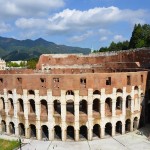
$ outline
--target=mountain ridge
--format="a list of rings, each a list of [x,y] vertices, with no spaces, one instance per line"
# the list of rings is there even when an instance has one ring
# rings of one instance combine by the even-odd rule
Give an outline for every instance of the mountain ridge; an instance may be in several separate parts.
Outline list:
[[[42,54],[52,54],[77,53],[81,53],[86,54],[90,53],[90,49],[88,48],[73,47],[73,46],[60,45],[53,42],[50,42],[42,38],[39,38],[35,40],[28,39],[24,40],[18,40],[14,38],[8,38],[0,36],[0,57],[7,61],[16,60],[27,60],[32,58],[36,58],[40,56]]]

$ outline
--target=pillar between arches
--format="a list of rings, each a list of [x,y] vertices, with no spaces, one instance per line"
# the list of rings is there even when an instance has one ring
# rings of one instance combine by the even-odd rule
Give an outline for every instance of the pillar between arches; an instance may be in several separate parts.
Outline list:
[[[126,123],[122,124],[122,134],[125,134],[125,124]]]
[[[76,129],[75,132],[75,141],[79,141],[79,129]]]
[[[88,140],[91,141],[93,136],[93,130],[92,129],[88,129]]]
[[[105,127],[101,127],[100,136],[100,138],[104,138],[105,134]]]
[[[116,125],[112,125],[112,136],[115,136],[116,129]]]
[[[62,129],[62,141],[66,141],[66,129]]]

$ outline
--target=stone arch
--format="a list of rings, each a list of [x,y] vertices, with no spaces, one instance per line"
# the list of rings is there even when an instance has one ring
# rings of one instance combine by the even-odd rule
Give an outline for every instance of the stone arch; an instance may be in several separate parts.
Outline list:
[[[59,125],[55,125],[57,126],[54,126],[54,138],[57,139],[62,139],[62,137],[61,132],[62,134],[61,127]]]
[[[127,119],[125,125],[125,130],[126,132],[130,132],[131,126],[131,120],[129,119]]]
[[[100,125],[99,124],[95,124],[93,127],[93,137],[97,137],[100,138]]]
[[[101,95],[101,92],[99,90],[95,90],[93,93],[93,95]]]
[[[0,110],[4,110],[5,109],[5,105],[4,98],[2,96],[0,99]]]
[[[19,135],[21,136],[25,136],[25,128],[23,123],[19,123],[18,127],[19,131]]]
[[[54,100],[53,105],[54,103],[54,113],[62,114],[61,113],[61,104],[59,100]]]
[[[42,125],[41,128],[41,133],[42,139],[49,139],[49,131],[47,126],[46,125]]]
[[[35,95],[35,94],[34,90],[28,90],[28,95]]]
[[[6,123],[3,119],[1,122],[2,133],[5,133],[6,131]]]
[[[74,101],[72,100],[68,100],[66,103],[66,109],[67,113],[70,113],[74,115]]]
[[[93,111],[101,113],[100,112],[100,100],[98,99],[94,99],[93,102]]]
[[[140,89],[138,88],[140,87],[136,86],[135,85],[134,90],[138,90],[137,91]]]
[[[29,109],[30,111],[28,112],[32,113],[36,113],[35,105],[35,101],[32,99],[30,99],[29,102]]]
[[[133,121],[133,130],[139,129],[138,128],[138,117],[135,117]]]
[[[122,122],[121,121],[117,121],[116,124],[116,133],[122,134]]]
[[[41,106],[41,115],[43,116],[47,115],[45,116],[48,116],[48,108],[47,101],[44,99],[43,98],[40,102]]]
[[[14,113],[14,107],[13,100],[14,99],[10,98],[8,100],[8,111],[9,115],[13,115]]]
[[[36,138],[36,126],[34,124],[30,124],[29,128],[30,130],[30,138]]]
[[[88,139],[88,131],[87,126],[83,125],[80,127],[80,130],[79,135],[80,133],[80,138],[83,138]]]
[[[116,114],[120,114],[122,111],[122,105],[123,101],[122,97],[118,96],[120,97],[117,97],[116,102]]]
[[[72,90],[68,90],[67,92],[66,90],[66,95],[74,95],[74,92]]]
[[[8,94],[12,94],[12,91],[10,90],[7,91]]]
[[[117,88],[116,93],[123,93],[123,90],[122,89],[118,89]]]
[[[107,124],[106,122],[105,129],[105,135],[109,135],[112,136],[112,125],[109,121]]]
[[[131,109],[131,96],[129,94],[126,98],[126,107],[127,109]]]
[[[74,131],[75,133],[74,128],[73,126],[68,126],[67,129],[67,139],[71,139],[74,140],[75,138],[75,134]]]
[[[10,134],[15,134],[15,126],[13,122],[10,122],[9,125],[9,130]]]
[[[19,108],[19,112],[24,112],[24,104],[22,99],[18,99],[19,104],[18,102]]]
[[[112,99],[110,98],[106,98],[105,103],[105,115],[108,116],[112,115]]]
[[[83,113],[87,114],[87,109],[88,105],[87,107],[87,101],[83,99],[83,101],[82,99],[79,103],[79,111]]]

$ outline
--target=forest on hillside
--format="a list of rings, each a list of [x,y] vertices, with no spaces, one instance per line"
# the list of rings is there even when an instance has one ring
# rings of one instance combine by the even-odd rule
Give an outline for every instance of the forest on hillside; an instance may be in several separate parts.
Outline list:
[[[139,48],[146,47],[150,47],[150,25],[148,24],[140,25],[142,24],[135,24],[130,40],[131,41],[127,41],[127,40],[122,42],[118,42],[116,43],[112,41],[110,45],[107,47],[102,47],[97,51],[93,51],[96,52],[100,52],[115,51],[125,50]]]

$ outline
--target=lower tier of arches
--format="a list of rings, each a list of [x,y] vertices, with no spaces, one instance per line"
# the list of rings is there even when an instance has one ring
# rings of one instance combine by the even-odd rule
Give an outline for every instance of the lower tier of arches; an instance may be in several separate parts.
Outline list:
[[[19,136],[26,138],[32,138],[40,140],[60,140],[64,141],[69,140],[73,140],[77,141],[82,140],[90,140],[94,139],[103,138],[110,136],[113,136],[119,134],[124,134],[128,132],[130,132],[137,129],[139,124],[139,120],[138,117],[136,117],[132,120],[130,119],[126,119],[123,123],[122,121],[118,121],[115,123],[108,122],[103,126],[100,125],[102,124],[94,124],[92,128],[89,128],[85,125],[80,126],[77,130],[74,126],[70,125],[69,125],[65,128],[60,127],[62,126],[56,125],[50,129],[47,125],[43,125],[37,128],[36,125],[32,124],[29,124],[29,126],[25,126],[25,124],[21,123],[20,123],[16,125],[12,122],[10,122],[6,124],[5,120],[1,120],[0,123],[0,131],[3,135],[4,134]]]

